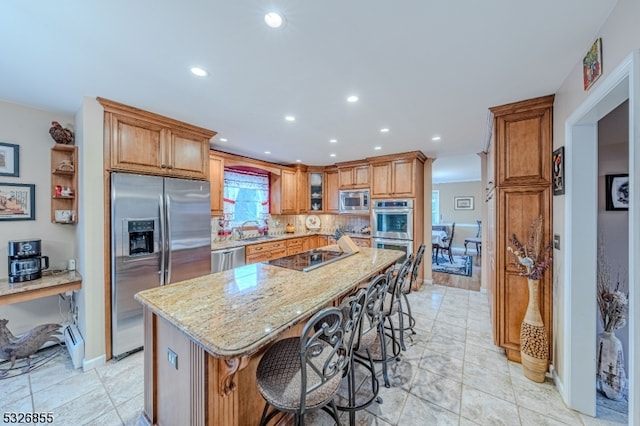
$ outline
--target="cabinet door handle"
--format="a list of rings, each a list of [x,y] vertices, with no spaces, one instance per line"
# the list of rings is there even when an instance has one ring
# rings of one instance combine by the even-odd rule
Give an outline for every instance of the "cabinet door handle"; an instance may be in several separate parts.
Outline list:
[[[166,168],[167,166],[165,164],[161,164],[161,168]]]
[[[169,169],[172,169],[174,167],[171,165],[167,165],[168,170]]]

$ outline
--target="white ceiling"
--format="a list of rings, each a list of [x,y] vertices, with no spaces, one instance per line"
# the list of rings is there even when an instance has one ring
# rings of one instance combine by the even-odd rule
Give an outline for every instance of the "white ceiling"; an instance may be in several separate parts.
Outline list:
[[[433,164],[436,175],[447,164],[475,170],[471,180],[479,179],[479,160],[475,154],[483,149],[488,107],[554,93],[597,36],[616,0],[540,0],[533,2],[506,0],[413,1],[365,0],[248,0],[134,1],[116,0],[105,2],[9,0],[0,3],[0,37],[2,41],[0,99],[62,113],[76,114],[84,96],[100,96],[192,123],[219,132],[212,144],[215,148],[276,162],[320,165],[418,149],[428,156],[441,158]],[[287,25],[275,31],[263,24],[263,15],[273,9],[285,14]],[[188,72],[194,64],[206,68],[211,75],[198,79]],[[361,100],[353,105],[346,102],[346,96],[357,93]],[[294,124],[283,120],[287,113],[297,116]],[[386,135],[378,132],[383,126],[391,129]],[[442,141],[432,142],[433,135],[441,135]],[[468,167],[463,159],[473,160]]]

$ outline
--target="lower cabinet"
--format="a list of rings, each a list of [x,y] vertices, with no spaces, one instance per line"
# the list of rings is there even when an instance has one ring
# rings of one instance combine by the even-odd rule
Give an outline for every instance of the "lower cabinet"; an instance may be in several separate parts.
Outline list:
[[[286,240],[286,255],[288,256],[303,252],[304,251],[304,242],[309,237],[300,237],[298,238],[294,238]]]
[[[248,264],[262,262],[286,256],[286,240],[282,240],[280,241],[263,243],[246,246],[245,251],[245,263]]]

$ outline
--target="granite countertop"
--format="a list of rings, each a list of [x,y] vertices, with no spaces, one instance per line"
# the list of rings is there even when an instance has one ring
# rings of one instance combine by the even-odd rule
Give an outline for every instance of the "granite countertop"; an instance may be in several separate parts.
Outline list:
[[[316,235],[333,236],[333,233],[328,233],[317,231],[309,231],[307,232],[302,232],[274,235],[270,235],[266,237],[253,240],[238,240],[212,241],[211,246],[211,250],[218,250],[231,248],[276,241],[294,238]],[[371,234],[353,233],[344,233],[353,238],[364,238],[371,239]]]
[[[309,272],[301,272],[261,263],[253,264],[169,285],[146,290],[136,294],[134,298],[152,312],[167,320],[181,330],[213,356],[220,358],[232,358],[250,355],[277,338],[280,333],[312,315],[331,301],[349,292],[352,288],[393,264],[402,256],[402,252],[394,250],[362,248],[360,252]]]
[[[16,301],[21,301],[28,300],[29,296],[26,294],[33,294],[34,298],[56,294],[56,287],[62,288],[73,284],[77,284],[78,289],[82,279],[81,275],[75,270],[73,271],[61,271],[56,273],[46,272],[41,278],[23,282],[11,283],[6,279],[0,279],[0,296],[3,300],[8,299]]]

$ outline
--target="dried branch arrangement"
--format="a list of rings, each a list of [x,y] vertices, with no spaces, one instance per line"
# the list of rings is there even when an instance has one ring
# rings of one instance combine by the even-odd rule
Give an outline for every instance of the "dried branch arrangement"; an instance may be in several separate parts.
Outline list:
[[[515,259],[512,263],[519,270],[520,275],[535,280],[539,280],[544,272],[552,263],[552,243],[542,246],[543,228],[542,216],[540,216],[531,223],[527,242],[525,246],[519,241],[515,234],[512,234],[510,241],[513,247],[510,246],[506,249],[513,254]]]

